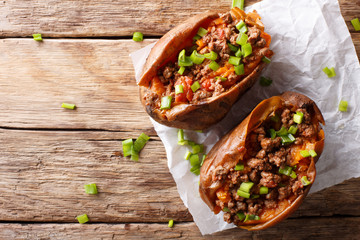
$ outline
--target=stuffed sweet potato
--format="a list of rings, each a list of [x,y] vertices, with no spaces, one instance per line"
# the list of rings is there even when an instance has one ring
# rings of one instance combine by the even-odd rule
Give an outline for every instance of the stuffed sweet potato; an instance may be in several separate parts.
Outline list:
[[[261,102],[247,117],[243,122],[222,138],[208,154],[201,169],[200,176],[200,185],[199,189],[201,197],[214,213],[224,212],[224,220],[228,222],[249,230],[259,230],[267,228],[277,223],[287,217],[297,209],[309,191],[311,186],[315,179],[316,173],[315,164],[323,150],[324,144],[324,133],[320,124],[325,124],[321,112],[313,101],[304,95],[293,92],[286,92],[280,96],[275,96]]]
[[[264,31],[264,27],[260,20],[260,16],[255,11],[247,14],[238,8],[233,8],[230,12],[223,14],[212,12],[206,12],[189,19],[163,36],[152,49],[143,69],[142,75],[138,83],[140,87],[140,98],[148,114],[158,122],[171,127],[200,130],[207,128],[222,119],[242,94],[254,84],[259,73],[270,60],[273,53],[269,48],[271,37]]]

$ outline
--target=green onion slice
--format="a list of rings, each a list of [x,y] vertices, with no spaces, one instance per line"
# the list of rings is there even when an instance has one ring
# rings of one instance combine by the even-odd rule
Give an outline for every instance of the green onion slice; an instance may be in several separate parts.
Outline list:
[[[178,60],[181,61],[185,61],[185,55],[186,57],[185,53],[185,49],[184,49],[181,51],[180,52],[178,56]]]
[[[184,142],[184,133],[183,129],[178,129],[177,136],[178,134],[178,142]]]
[[[200,167],[199,166],[195,166],[191,168],[190,171],[196,175],[200,175]]]
[[[211,60],[216,60],[218,56],[218,54],[216,52],[212,51],[210,53],[206,53],[205,52],[204,57]]]
[[[203,152],[204,147],[203,144],[197,144],[193,146],[192,147],[193,153],[195,154]]]
[[[76,217],[76,218],[80,224],[83,224],[89,221],[87,214],[82,214],[84,215],[80,215]]]
[[[244,73],[244,64],[241,64],[237,66],[234,66],[235,74],[239,76],[243,75]]]
[[[187,151],[184,156],[184,159],[189,160],[192,154],[191,152],[187,150]]]
[[[200,37],[202,36],[197,35],[196,34],[193,38],[194,41],[196,41],[202,38]]]
[[[327,74],[327,75],[329,78],[337,76],[336,75],[336,73],[334,67],[330,68],[330,69],[327,67],[326,66],[323,70],[324,73]]]
[[[298,129],[299,128],[295,125],[294,125],[290,126],[290,127],[288,131],[288,133],[290,133],[294,135],[295,135]]]
[[[206,154],[205,153],[202,157],[202,162],[201,160],[200,166],[202,166],[206,158]]]
[[[123,155],[126,157],[131,155],[131,150],[133,145],[133,141],[132,139],[128,139],[123,141],[122,140]]]
[[[161,98],[161,105],[160,109],[162,110],[165,109],[169,109],[171,108],[172,96],[165,96]]]
[[[354,18],[356,19],[352,19],[351,22],[355,30],[356,31],[360,31],[360,22],[358,18]]]
[[[143,133],[141,133],[139,137],[138,137],[134,143],[134,149],[136,152],[140,152],[141,150],[145,145],[150,138],[150,137]]]
[[[75,104],[63,103],[62,103],[61,107],[64,108],[68,109],[72,109],[72,110],[76,108],[76,105]]]
[[[193,63],[190,57],[186,56],[185,55],[185,60],[183,61],[179,60],[178,63],[179,66],[182,67],[192,66],[193,64]]]
[[[300,124],[302,123],[303,117],[303,113],[301,112],[296,112],[296,114],[294,114],[293,119],[295,123]]]
[[[242,191],[240,189],[237,191],[237,195],[239,195],[241,197],[246,198],[250,198],[250,193]]]
[[[40,34],[32,34],[34,40],[37,41],[42,41],[43,39],[42,40],[42,35]]]
[[[196,50],[194,50],[191,55],[190,58],[192,62],[198,65],[202,63],[204,61],[205,57],[203,55],[199,54],[198,54]]]
[[[286,166],[283,168],[280,167],[278,172],[281,174],[285,175],[290,176],[291,172],[293,171],[292,167],[288,166]]]
[[[135,151],[134,146],[134,144],[131,148],[131,158],[129,158],[133,161],[138,161],[139,159],[139,152],[137,151]]]
[[[283,136],[279,136],[281,137],[282,144],[287,144],[292,143],[296,140],[294,136],[293,135],[289,133],[289,134]]]
[[[242,164],[237,164],[234,169],[234,170],[239,171],[244,170],[244,165]]]
[[[276,131],[276,135],[279,136],[284,136],[288,134],[288,132],[286,128],[284,127],[283,127],[278,131]]]
[[[245,22],[242,20],[236,24],[236,27],[239,31],[244,25],[245,27]]]
[[[271,59],[267,58],[269,57],[264,56],[262,59],[262,61],[268,64],[271,62]]]
[[[88,194],[89,194],[93,195],[98,194],[97,187],[95,183],[91,183],[93,184],[88,184],[84,185],[85,192]]]
[[[197,35],[201,36],[201,37],[205,36],[208,32],[207,30],[201,27],[200,27],[197,33]]]
[[[252,47],[250,43],[245,43],[247,44],[242,45],[242,53],[244,54],[242,54],[244,58],[250,55],[251,53],[252,55]]]
[[[172,228],[174,224],[174,222],[171,218],[171,220],[169,220],[168,225],[169,228]]]
[[[316,157],[317,155],[316,151],[312,149],[313,150],[309,150],[309,153],[311,157]]]
[[[196,81],[192,84],[191,88],[193,92],[196,92],[200,87],[200,85],[198,81]]]
[[[239,48],[229,43],[227,44],[230,50],[234,52],[236,52],[240,49]]]
[[[272,79],[268,78],[262,76],[260,79],[260,85],[263,86],[270,86],[272,83]]]
[[[236,51],[235,56],[237,57],[241,57],[242,56],[242,52],[240,48]]]
[[[244,26],[239,29],[237,30],[239,30],[239,34],[243,33],[247,33],[248,29],[246,25]]]
[[[239,34],[236,40],[236,43],[242,46],[246,44],[248,40],[248,35],[246,33],[242,33],[240,34]]]
[[[343,112],[347,112],[348,104],[348,102],[343,100],[341,100],[339,104],[339,108],[338,106],[339,111]]]
[[[246,216],[244,220],[244,222],[245,222],[249,220],[249,216],[251,215],[247,214],[246,215]]]
[[[240,212],[236,213],[236,214],[240,221],[244,220],[245,218],[245,214],[243,212]]]
[[[183,85],[179,84],[181,85],[176,85],[175,88],[175,94],[179,94],[184,92],[183,89]]]
[[[251,195],[251,199],[256,199],[260,197],[260,195],[254,194],[256,195]]]
[[[236,66],[240,64],[240,62],[241,58],[233,56],[230,56],[229,60],[228,61],[229,63]]]
[[[132,39],[137,42],[143,41],[143,34],[140,32],[134,32],[133,34],[133,38]]]
[[[271,139],[275,139],[276,135],[276,131],[273,129],[269,129],[269,131]]]
[[[306,150],[302,150],[301,152],[300,150],[300,155],[303,157],[310,157],[311,156],[309,152]]]
[[[241,9],[242,10],[244,10],[244,0],[233,0],[232,3],[232,8],[235,7],[237,7]]]
[[[217,80],[221,80],[223,82],[227,80],[227,78],[225,77],[218,76],[214,78]]]
[[[301,179],[301,181],[304,187],[305,186],[312,184],[311,183],[307,178],[307,176],[303,176]]]
[[[251,188],[253,187],[254,183],[252,182],[242,182],[239,189],[241,191],[249,193]]]
[[[197,154],[192,154],[189,159],[190,163],[190,164],[192,167],[196,166],[200,166],[199,155]]]
[[[217,62],[213,61],[211,61],[209,65],[209,68],[213,70],[213,71],[217,71],[220,67]]]
[[[183,66],[181,66],[178,71],[179,74],[182,75],[183,75],[184,72],[186,68]]]
[[[297,173],[296,175],[295,171],[292,171],[290,175],[291,178],[296,179],[297,177]]]
[[[260,195],[267,194],[268,194],[268,187],[262,186],[261,185],[259,192]]]

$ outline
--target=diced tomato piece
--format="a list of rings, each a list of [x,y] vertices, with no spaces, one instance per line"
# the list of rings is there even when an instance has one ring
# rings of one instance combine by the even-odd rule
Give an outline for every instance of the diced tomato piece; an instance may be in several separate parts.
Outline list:
[[[158,77],[159,76],[155,76],[155,78],[154,76],[151,82],[151,88],[150,88],[152,92],[155,92],[159,97],[166,91],[164,86],[163,84]]]
[[[202,88],[206,89],[207,91],[211,91],[210,88],[212,84],[211,83],[212,79],[205,79],[201,84]]]
[[[193,93],[191,89],[192,82],[193,82],[191,78],[185,76],[180,78],[175,82],[175,86],[178,85],[182,85],[183,87],[183,93],[177,94],[176,93],[175,99],[175,103],[186,102],[191,101],[193,96]]]

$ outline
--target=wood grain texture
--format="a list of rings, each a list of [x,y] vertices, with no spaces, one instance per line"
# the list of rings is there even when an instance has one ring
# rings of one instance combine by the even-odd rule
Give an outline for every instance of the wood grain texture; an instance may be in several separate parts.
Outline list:
[[[360,218],[347,217],[340,220],[338,218],[292,219],[281,223],[272,228],[263,231],[255,232],[251,232],[241,229],[232,229],[211,235],[202,236],[194,223],[175,223],[174,228],[168,228],[166,224],[87,224],[83,225],[77,224],[0,224],[0,239],[32,239],[36,240],[41,239],[129,239],[241,239],[245,240],[249,239],[256,240],[263,239],[263,240],[286,239],[300,240],[301,239],[332,239],[336,240],[341,239],[345,240],[356,239],[360,234]]]

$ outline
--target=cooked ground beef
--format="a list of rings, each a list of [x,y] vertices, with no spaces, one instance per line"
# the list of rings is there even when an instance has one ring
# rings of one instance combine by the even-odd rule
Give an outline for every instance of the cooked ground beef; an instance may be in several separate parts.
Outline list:
[[[303,194],[304,187],[300,179],[300,175],[294,178],[280,173],[279,168],[284,169],[292,164],[291,145],[303,145],[303,140],[312,137],[316,134],[316,130],[311,124],[311,116],[306,109],[297,109],[296,111],[304,113],[304,122],[297,125],[298,129],[294,136],[297,140],[292,143],[287,145],[282,143],[282,137],[277,137],[272,139],[267,132],[270,128],[276,128],[277,131],[282,127],[288,127],[294,124],[293,120],[293,116],[296,112],[292,110],[288,105],[274,113],[280,120],[272,121],[269,117],[262,125],[251,132],[248,136],[246,148],[246,154],[243,161],[238,164],[244,164],[244,170],[237,171],[232,168],[228,172],[223,168],[216,168],[214,172],[215,178],[225,182],[229,190],[229,200],[224,202],[219,200],[215,203],[222,209],[226,207],[230,210],[224,216],[225,221],[237,224],[241,222],[236,214],[240,212],[247,214],[257,215],[261,214],[264,209],[270,209],[278,207],[278,202],[293,196],[297,196]],[[250,182],[254,183],[249,193],[253,196],[249,198],[240,197],[237,192],[243,182]],[[268,187],[268,193],[260,195],[260,187]],[[294,167],[292,171],[301,171]]]

